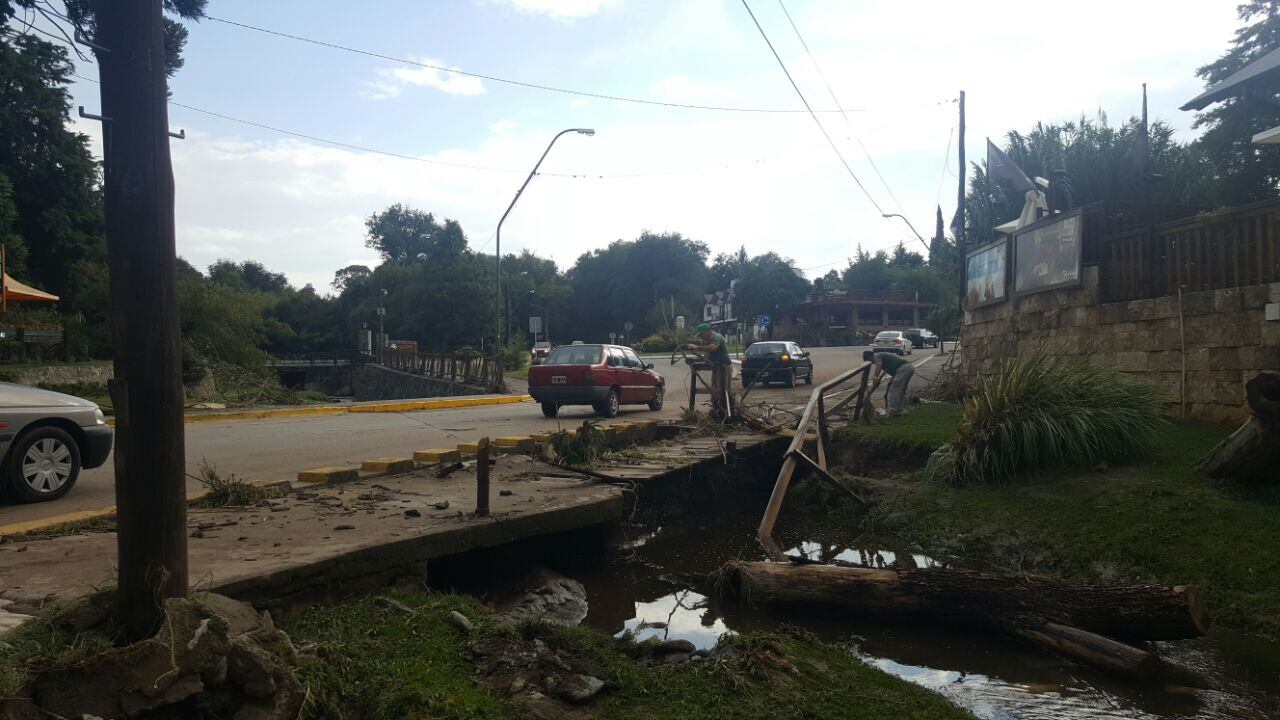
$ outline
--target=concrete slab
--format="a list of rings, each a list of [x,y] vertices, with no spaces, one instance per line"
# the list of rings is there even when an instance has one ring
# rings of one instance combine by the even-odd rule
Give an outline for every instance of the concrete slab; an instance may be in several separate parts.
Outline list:
[[[414,469],[415,463],[413,458],[405,457],[383,457],[363,461],[361,470],[365,472],[382,473],[401,473],[410,471]]]
[[[423,463],[452,464],[461,462],[461,453],[456,449],[430,449],[424,450],[414,451],[413,460]]]
[[[359,471],[352,467],[322,467],[299,472],[297,476],[298,481],[308,483],[324,483],[353,481],[359,478]]]
[[[462,469],[441,480],[428,471],[307,489],[251,507],[192,509],[188,513],[191,585],[264,605],[288,606],[293,598],[330,592],[335,588],[367,587],[367,583],[420,572],[430,559],[537,536],[588,527],[623,519],[624,505],[620,488],[560,470],[549,476],[549,466],[515,454],[497,461],[491,472],[491,516],[472,518],[475,500],[475,468]],[[33,610],[53,600],[72,597],[115,582],[116,534],[108,532],[0,543],[0,599],[12,600],[15,613]]]

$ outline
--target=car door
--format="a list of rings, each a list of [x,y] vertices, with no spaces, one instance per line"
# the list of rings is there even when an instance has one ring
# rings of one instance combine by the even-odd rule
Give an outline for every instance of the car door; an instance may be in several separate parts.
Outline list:
[[[798,376],[803,377],[812,377],[813,367],[812,362],[807,352],[798,345],[793,343],[792,348],[793,357],[797,358],[797,364],[799,368]]]
[[[631,374],[630,381],[634,392],[635,402],[640,403],[648,402],[653,396],[653,389],[657,383],[656,377],[646,369],[643,361],[629,348],[622,349]]]
[[[616,385],[619,389],[621,403],[633,402],[632,398],[633,394],[631,387],[633,383],[631,379],[631,371],[627,365],[625,357],[621,349],[616,347],[607,347],[606,365],[610,376],[608,384]],[[605,384],[597,381],[597,385]]]

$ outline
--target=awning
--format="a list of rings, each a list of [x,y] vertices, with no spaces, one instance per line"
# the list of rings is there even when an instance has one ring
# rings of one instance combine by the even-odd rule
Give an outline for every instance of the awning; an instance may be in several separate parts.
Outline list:
[[[1277,82],[1280,71],[1280,47],[1263,55],[1207,90],[1182,106],[1180,110],[1201,110],[1209,105],[1227,98],[1243,94],[1248,88],[1269,86]]]
[[[9,302],[57,302],[59,297],[31,287],[15,280],[6,273],[3,277],[4,287],[4,301]]]

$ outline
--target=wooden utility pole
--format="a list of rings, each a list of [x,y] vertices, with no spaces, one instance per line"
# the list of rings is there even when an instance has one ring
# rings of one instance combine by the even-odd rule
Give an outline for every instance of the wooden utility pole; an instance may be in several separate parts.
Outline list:
[[[959,293],[962,313],[964,305],[967,269],[965,255],[967,250],[966,235],[966,187],[965,130],[965,91],[961,90],[959,94],[958,147],[958,187],[956,237],[956,243],[960,269],[959,276]]]
[[[96,22],[105,154],[104,208],[109,270],[114,376],[110,389],[116,414],[115,472],[118,532],[118,624],[128,641],[153,635],[162,620],[162,600],[188,593],[183,405],[179,320],[176,295],[174,186],[169,147],[167,108],[167,82],[161,0],[117,0],[99,4]]]

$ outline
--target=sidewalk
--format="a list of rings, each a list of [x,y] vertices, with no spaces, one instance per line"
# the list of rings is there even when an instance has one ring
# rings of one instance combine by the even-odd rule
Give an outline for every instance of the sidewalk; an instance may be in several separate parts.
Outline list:
[[[186,423],[198,422],[260,419],[278,417],[333,415],[347,413],[399,412],[471,407],[524,402],[531,402],[532,398],[523,391],[510,394],[469,395],[384,401],[374,401],[288,406],[271,406],[206,410],[188,410],[183,414]],[[110,418],[107,423],[114,427],[114,418]]]

